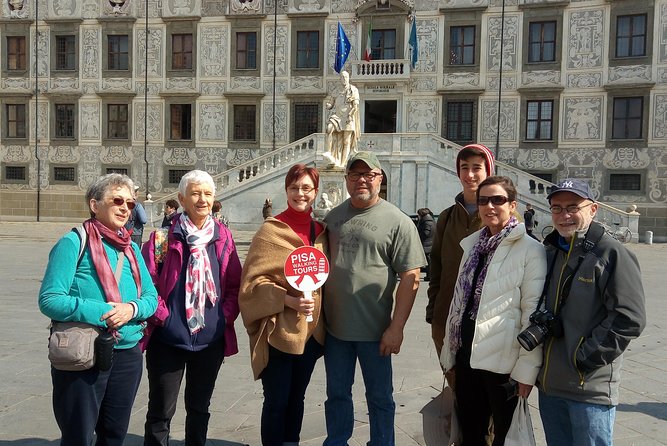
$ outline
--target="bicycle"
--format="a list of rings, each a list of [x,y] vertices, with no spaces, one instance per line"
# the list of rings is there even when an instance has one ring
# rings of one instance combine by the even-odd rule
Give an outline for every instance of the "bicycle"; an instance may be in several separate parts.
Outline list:
[[[605,232],[615,239],[624,244],[629,243],[632,239],[632,233],[629,228],[624,226],[620,226],[620,222],[614,222],[613,224],[617,228],[613,228],[604,222],[599,222],[605,230]]]
[[[544,226],[541,232],[542,238],[544,239],[548,235],[554,230],[554,226],[550,225],[545,225],[547,226]]]

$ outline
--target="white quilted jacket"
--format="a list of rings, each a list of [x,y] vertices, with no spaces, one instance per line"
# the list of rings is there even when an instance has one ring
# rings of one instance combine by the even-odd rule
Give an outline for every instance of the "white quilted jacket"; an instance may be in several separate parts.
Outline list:
[[[530,325],[529,317],[535,310],[545,281],[547,265],[544,247],[540,243],[526,235],[525,227],[522,222],[502,241],[493,255],[483,286],[472,346],[470,367],[503,374],[509,373],[514,380],[531,386],[535,383],[542,361],[542,345],[529,352],[521,348],[516,338],[519,333]],[[452,313],[451,307],[440,361],[446,371],[455,366],[455,355],[449,350],[449,326]],[[480,230],[463,239],[460,243],[464,251],[459,271],[470,254],[480,235]]]

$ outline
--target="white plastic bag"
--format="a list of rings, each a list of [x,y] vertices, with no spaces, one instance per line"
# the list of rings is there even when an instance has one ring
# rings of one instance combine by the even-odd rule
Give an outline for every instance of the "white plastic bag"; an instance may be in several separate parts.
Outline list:
[[[504,446],[536,446],[532,423],[526,398],[520,397],[514,412],[510,427],[505,439]]]

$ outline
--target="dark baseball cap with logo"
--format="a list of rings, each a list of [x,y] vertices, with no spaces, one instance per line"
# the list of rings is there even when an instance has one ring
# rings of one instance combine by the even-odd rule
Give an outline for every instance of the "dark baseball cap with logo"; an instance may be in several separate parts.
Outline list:
[[[378,159],[375,154],[365,151],[360,151],[350,157],[347,163],[346,171],[349,171],[353,164],[357,161],[361,161],[365,163],[369,168],[383,170]]]
[[[558,184],[552,187],[550,192],[547,196],[547,200],[551,200],[554,195],[560,192],[570,192],[575,194],[583,198],[588,200],[595,201],[593,193],[588,183],[582,180],[578,179],[565,179]]]

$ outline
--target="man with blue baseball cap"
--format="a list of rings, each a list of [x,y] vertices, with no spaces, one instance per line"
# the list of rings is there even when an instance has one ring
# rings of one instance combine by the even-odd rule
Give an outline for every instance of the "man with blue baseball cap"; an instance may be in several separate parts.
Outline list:
[[[639,265],[635,255],[607,233],[601,225],[593,221],[598,208],[593,191],[587,182],[580,179],[566,179],[553,187],[548,195],[554,230],[544,241],[547,250],[548,270],[544,291],[536,312],[531,318],[532,326],[519,336],[530,331],[537,336],[524,338],[531,342],[521,342],[524,348],[531,349],[544,341],[543,364],[538,376],[539,408],[548,445],[611,445],[613,441],[613,426],[619,394],[620,371],[623,353],[630,341],[640,335],[646,323],[644,296]]]

